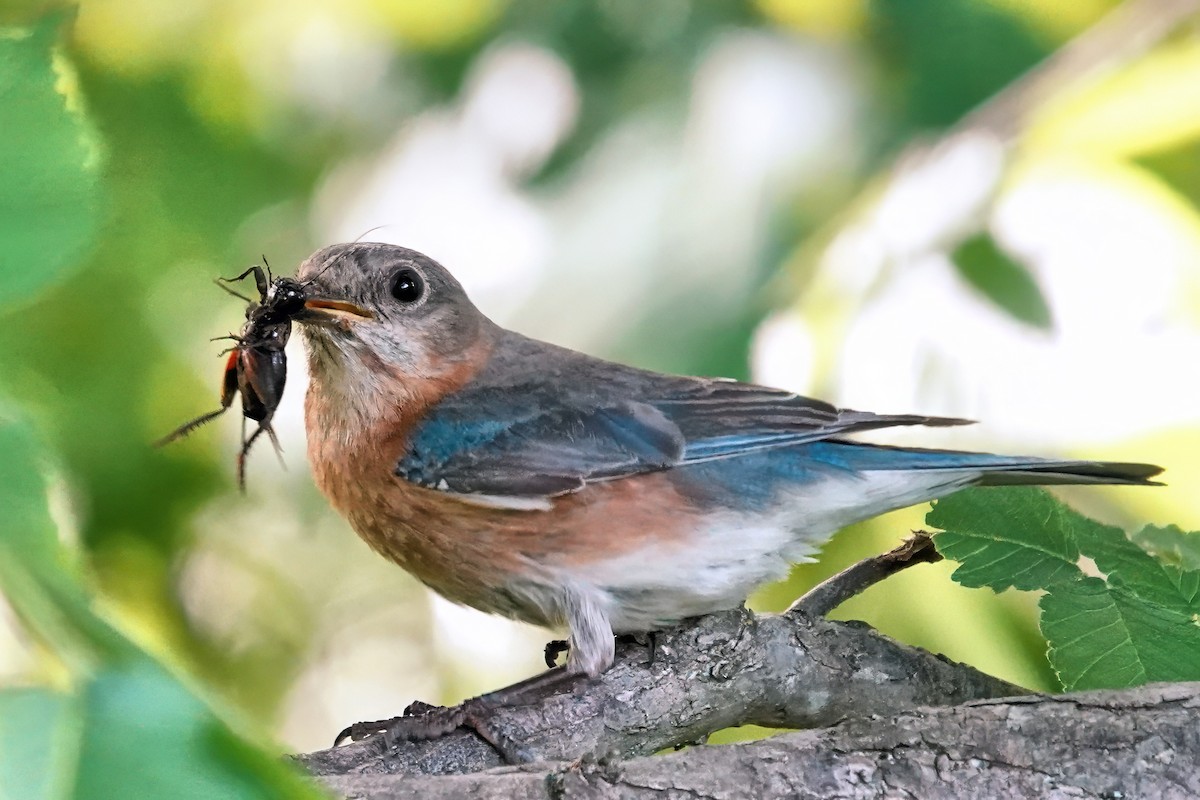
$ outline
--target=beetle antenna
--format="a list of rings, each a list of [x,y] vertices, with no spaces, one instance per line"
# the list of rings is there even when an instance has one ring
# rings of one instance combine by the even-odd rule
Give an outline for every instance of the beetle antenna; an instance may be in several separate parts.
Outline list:
[[[336,256],[330,258],[328,262],[314,275],[312,277],[301,284],[302,287],[306,287],[311,284],[325,272],[330,268],[336,259]]]
[[[365,231],[354,239],[352,243],[357,243],[361,241],[364,237],[375,231],[376,231],[389,226],[385,224],[381,224],[371,228]]]

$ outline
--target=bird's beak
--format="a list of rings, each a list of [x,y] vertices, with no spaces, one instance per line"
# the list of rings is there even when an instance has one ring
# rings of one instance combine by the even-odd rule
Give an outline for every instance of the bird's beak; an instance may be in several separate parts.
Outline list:
[[[352,303],[340,300],[327,298],[310,298],[305,303],[305,308],[309,313],[309,318],[316,320],[344,320],[354,322],[373,319],[373,315],[370,311]]]

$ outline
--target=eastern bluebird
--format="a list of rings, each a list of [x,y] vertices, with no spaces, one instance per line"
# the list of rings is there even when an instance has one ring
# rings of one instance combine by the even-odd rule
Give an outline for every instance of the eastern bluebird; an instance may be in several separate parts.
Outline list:
[[[810,558],[835,531],[854,522],[980,484],[1147,484],[1162,468],[1146,464],[1059,460],[880,446],[846,438],[860,431],[899,425],[957,426],[966,420],[914,415],[883,415],[844,409],[776,389],[728,380],[666,375],[612,363],[511,332],[486,319],[444,267],[418,252],[388,244],[358,243],[325,247],[302,264],[297,277],[311,288],[306,310],[298,317],[309,349],[311,381],[306,400],[308,451],[317,485],[370,546],[452,601],[541,625],[567,625],[570,644],[567,672],[598,676],[614,659],[614,634],[652,631],[689,617],[737,607],[758,585],[786,576],[791,564]]]

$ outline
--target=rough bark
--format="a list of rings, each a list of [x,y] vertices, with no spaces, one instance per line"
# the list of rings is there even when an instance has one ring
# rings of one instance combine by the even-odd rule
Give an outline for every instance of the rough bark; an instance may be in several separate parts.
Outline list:
[[[653,647],[631,644],[620,646],[616,664],[598,680],[588,681],[531,705],[498,709],[491,720],[495,729],[523,745],[537,760],[564,761],[614,754],[625,759],[700,740],[718,729],[747,724],[791,728],[815,728],[878,712],[1022,694],[1025,690],[919,649],[897,643],[859,623],[834,622],[794,613],[762,616],[740,609],[699,619],[656,636]],[[461,730],[440,739],[400,743],[388,753],[376,739],[297,757],[306,770],[318,775],[374,772],[435,775],[478,771],[501,764],[498,754],[471,731]]]
[[[1200,798],[1200,770],[1196,770],[1200,741],[1200,683],[1145,686],[1121,692],[1095,692],[1053,697],[1039,696],[975,702],[955,707],[915,709],[892,716],[859,718],[822,730],[791,733],[745,744],[690,749],[676,754],[623,761],[546,764],[500,768],[463,776],[340,775],[322,779],[336,794],[363,800],[435,800],[452,797],[495,798],[769,798],[893,798],[1033,797],[1048,798]]]

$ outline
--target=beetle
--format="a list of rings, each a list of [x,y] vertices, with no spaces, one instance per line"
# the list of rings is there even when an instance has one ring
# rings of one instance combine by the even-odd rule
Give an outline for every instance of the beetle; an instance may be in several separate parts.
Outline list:
[[[236,344],[221,354],[228,354],[223,375],[219,408],[185,423],[157,442],[155,446],[162,446],[181,438],[221,415],[231,407],[236,394],[241,393],[243,420],[242,446],[237,458],[237,477],[239,488],[245,490],[245,461],[250,448],[262,433],[266,432],[278,454],[282,452],[271,422],[282,398],[286,381],[287,365],[285,349],[290,336],[293,319],[304,309],[306,300],[305,285],[287,277],[273,277],[264,257],[266,267],[255,265],[234,278],[220,278],[218,285],[230,293],[247,301],[246,320],[238,334],[220,338],[232,339]],[[244,280],[252,274],[259,294],[258,302],[244,296],[226,285]],[[259,426],[247,437],[245,431],[245,419],[254,420]]]

